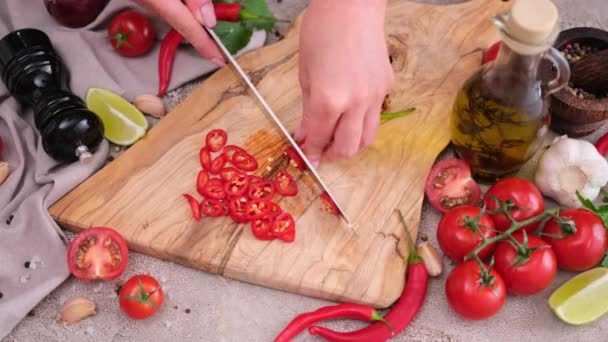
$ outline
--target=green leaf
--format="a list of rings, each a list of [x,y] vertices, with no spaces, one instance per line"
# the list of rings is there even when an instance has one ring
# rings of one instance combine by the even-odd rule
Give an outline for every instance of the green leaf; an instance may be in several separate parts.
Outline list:
[[[219,37],[231,54],[234,54],[241,49],[245,47],[248,43],[252,35],[253,31],[251,28],[245,25],[241,22],[234,22],[218,21],[214,29],[215,32]]]
[[[599,208],[594,205],[592,201],[581,196],[579,192],[577,191],[576,193],[578,197],[579,200],[583,206],[597,214],[602,220],[604,224],[604,225],[608,230],[608,205],[601,205]]]
[[[605,256],[602,261],[601,260],[600,266],[604,267],[608,267],[608,251],[607,251]]]
[[[246,13],[259,17],[260,18],[253,18],[242,21],[246,26],[252,29],[256,29],[271,30],[275,24],[274,15],[268,6],[266,0],[243,0],[242,4]]]

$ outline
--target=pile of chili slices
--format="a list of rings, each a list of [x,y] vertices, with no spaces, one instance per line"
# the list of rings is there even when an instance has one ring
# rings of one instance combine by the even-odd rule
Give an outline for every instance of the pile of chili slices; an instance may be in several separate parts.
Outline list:
[[[277,238],[286,242],[293,242],[295,238],[295,223],[291,214],[284,212],[280,206],[272,200],[275,193],[284,196],[295,196],[298,192],[297,184],[291,175],[285,170],[279,170],[270,182],[258,176],[248,174],[258,169],[258,161],[250,154],[241,147],[234,145],[227,145],[228,136],[225,130],[215,129],[206,134],[205,145],[201,149],[199,155],[202,169],[198,174],[196,182],[197,192],[205,198],[200,203],[195,197],[189,194],[183,195],[191,206],[194,219],[199,222],[203,215],[213,217],[230,216],[236,223],[245,223],[250,222],[253,235],[260,240],[271,240]]]

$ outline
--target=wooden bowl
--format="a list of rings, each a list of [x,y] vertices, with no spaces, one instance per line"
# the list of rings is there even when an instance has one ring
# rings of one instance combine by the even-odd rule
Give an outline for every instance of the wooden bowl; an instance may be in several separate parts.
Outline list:
[[[582,99],[574,95],[566,89],[562,89],[551,96],[550,105],[550,110],[552,114],[552,122],[551,127],[555,132],[573,137],[578,137],[590,134],[601,127],[602,127],[608,117],[608,98],[598,99]],[[554,46],[560,50],[568,44],[578,43],[599,48],[600,50],[608,48],[608,32],[599,29],[586,27],[579,27],[570,29],[561,32]]]

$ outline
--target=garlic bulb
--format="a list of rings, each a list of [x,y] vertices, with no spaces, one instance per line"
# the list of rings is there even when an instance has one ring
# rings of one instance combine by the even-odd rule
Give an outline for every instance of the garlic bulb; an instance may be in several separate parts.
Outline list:
[[[594,145],[587,141],[568,138],[566,135],[555,139],[553,143],[540,158],[535,175],[535,182],[543,194],[555,200],[563,206],[575,208],[582,206],[576,195],[577,190],[583,197],[593,200],[598,196],[600,190],[608,181],[608,161],[598,153]]]

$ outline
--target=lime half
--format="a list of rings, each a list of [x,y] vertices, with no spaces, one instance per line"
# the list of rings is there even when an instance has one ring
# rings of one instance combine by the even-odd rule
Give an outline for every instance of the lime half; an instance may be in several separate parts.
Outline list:
[[[98,88],[90,88],[87,93],[86,98],[87,107],[97,115],[103,123],[104,127],[104,136],[110,141],[118,145],[126,146],[131,145],[144,136],[148,127],[148,123],[143,114],[135,107],[124,98],[107,90]]]
[[[604,315],[608,310],[608,268],[601,267],[589,270],[574,277],[565,283],[554,292],[549,299],[549,304],[555,315],[563,321],[570,324],[579,325],[592,322]]]

